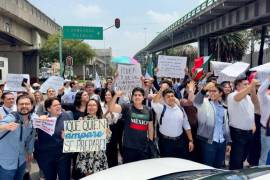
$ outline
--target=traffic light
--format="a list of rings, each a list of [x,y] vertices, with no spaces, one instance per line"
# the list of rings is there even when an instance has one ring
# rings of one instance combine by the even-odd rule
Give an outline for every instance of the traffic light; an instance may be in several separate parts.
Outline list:
[[[120,26],[120,20],[121,19],[117,18],[115,20],[115,27],[118,29]]]

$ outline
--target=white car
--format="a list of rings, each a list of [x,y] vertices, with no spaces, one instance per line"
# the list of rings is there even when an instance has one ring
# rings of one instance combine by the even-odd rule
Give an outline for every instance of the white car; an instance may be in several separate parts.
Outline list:
[[[148,179],[165,180],[169,179],[174,180],[184,179],[185,180],[203,179],[214,180],[244,180],[248,179],[265,180],[270,180],[270,168],[269,166],[253,168],[246,169],[234,171],[216,169],[208,166],[191,161],[182,159],[174,158],[158,158],[154,159],[139,161],[135,162],[121,165],[90,175],[81,180],[144,180]]]

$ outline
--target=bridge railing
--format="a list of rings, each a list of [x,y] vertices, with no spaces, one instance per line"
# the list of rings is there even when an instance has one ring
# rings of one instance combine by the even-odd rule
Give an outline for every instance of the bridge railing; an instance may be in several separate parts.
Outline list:
[[[163,31],[159,34],[161,35],[165,33],[169,32],[175,28],[180,26],[184,24],[189,20],[195,16],[199,14],[204,10],[214,4],[216,2],[221,0],[207,0],[205,1],[188,13],[184,16],[168,27]]]

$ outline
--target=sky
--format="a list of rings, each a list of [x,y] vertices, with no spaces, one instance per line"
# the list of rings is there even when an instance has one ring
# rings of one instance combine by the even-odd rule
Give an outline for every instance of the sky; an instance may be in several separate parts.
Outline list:
[[[113,28],[106,30],[103,35],[104,40],[86,40],[92,48],[96,49],[107,48],[111,47],[112,49],[113,56],[133,56],[140,50],[153,40],[158,34],[171,24],[183,16],[201,3],[204,0],[27,0],[43,12],[61,26],[66,26],[70,25],[77,26],[101,26],[104,28],[108,27],[114,24],[114,19],[118,17],[121,21],[121,26],[119,29]]]

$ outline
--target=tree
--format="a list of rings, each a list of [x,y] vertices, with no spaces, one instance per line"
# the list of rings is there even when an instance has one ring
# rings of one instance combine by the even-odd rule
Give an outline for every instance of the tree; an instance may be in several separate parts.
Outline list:
[[[75,40],[63,40],[62,46],[63,62],[65,65],[65,60],[67,56],[72,56],[73,58],[73,62],[75,65],[88,63],[87,62],[87,61],[95,56],[95,53],[87,43],[81,41]],[[54,59],[59,59],[59,34],[60,33],[51,35],[41,48],[40,53],[41,64],[53,62]]]
[[[186,45],[182,46],[174,47],[174,48],[169,50],[168,53],[168,55],[177,56],[183,56],[187,57],[187,67],[191,67],[190,68],[193,66],[193,62],[194,60],[198,55],[198,51],[196,47],[189,45]]]
[[[245,35],[244,33],[238,32],[236,33],[232,33],[220,36],[215,37],[210,39],[210,52],[212,52],[215,59],[216,59],[223,62],[230,62],[234,60],[240,61],[245,53],[247,48],[248,48],[248,40]]]

